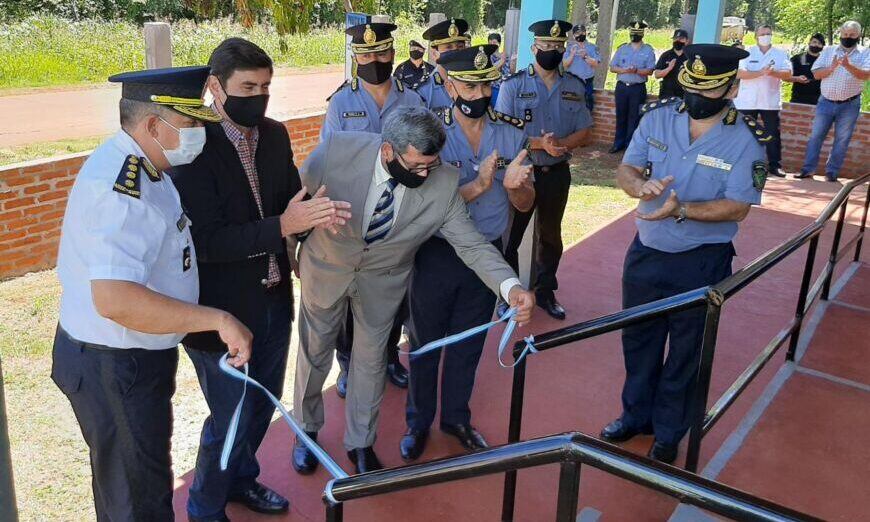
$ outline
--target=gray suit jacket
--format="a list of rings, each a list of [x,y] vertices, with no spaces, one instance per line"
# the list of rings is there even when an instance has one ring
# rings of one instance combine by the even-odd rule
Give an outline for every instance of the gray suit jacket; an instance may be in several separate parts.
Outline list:
[[[387,237],[370,245],[366,244],[362,237],[363,212],[377,157],[382,141],[379,134],[360,132],[336,132],[329,135],[310,155],[301,170],[302,181],[311,195],[325,183],[329,198],[351,202],[352,219],[335,235],[326,230],[315,229],[304,242],[300,254],[301,285],[303,302],[316,308],[330,308],[355,283],[365,310],[372,313],[372,320],[391,320],[407,286],[415,255],[419,247],[437,231],[452,245],[462,261],[474,271],[488,287],[498,294],[501,282],[516,276],[499,251],[478,232],[458,191],[459,171],[450,165],[443,165],[430,172],[426,181],[418,188],[405,190],[401,206]]]

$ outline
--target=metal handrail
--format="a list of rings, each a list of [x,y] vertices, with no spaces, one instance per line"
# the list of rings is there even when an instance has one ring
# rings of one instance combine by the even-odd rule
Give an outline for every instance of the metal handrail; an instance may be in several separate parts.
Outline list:
[[[334,508],[347,501],[419,487],[521,469],[557,463],[561,464],[559,493],[557,503],[557,522],[572,521],[576,518],[580,465],[585,464],[632,482],[661,492],[677,499],[682,503],[696,506],[725,517],[743,521],[814,521],[819,519],[739,490],[673,467],[645,459],[623,449],[578,432],[573,432],[495,447],[476,453],[438,460],[422,464],[378,471],[335,480],[328,485],[324,495],[326,504]]]

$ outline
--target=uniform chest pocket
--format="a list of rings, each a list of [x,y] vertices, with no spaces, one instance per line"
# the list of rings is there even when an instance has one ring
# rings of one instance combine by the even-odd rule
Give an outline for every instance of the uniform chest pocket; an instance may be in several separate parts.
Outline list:
[[[729,172],[718,168],[696,164],[691,174],[691,178],[686,191],[682,198],[688,201],[706,201],[724,198],[729,174]]]

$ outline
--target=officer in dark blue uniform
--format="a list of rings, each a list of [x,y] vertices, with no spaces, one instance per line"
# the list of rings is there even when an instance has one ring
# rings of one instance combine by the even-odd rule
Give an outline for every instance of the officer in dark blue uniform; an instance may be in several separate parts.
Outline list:
[[[639,110],[646,100],[647,93],[646,84],[648,76],[653,73],[656,61],[654,51],[650,45],[643,42],[644,31],[648,24],[642,21],[633,21],[629,26],[630,42],[622,44],[614,54],[611,61],[610,70],[617,74],[617,83],[614,94],[615,98],[616,123],[615,136],[613,145],[609,152],[614,153],[624,150],[628,145],[639,122]]]
[[[423,34],[423,38],[429,42],[431,59],[437,61],[442,53],[467,47],[471,39],[467,33],[469,25],[464,19],[452,18],[435,24],[427,29]],[[436,65],[435,70],[423,78],[416,89],[423,98],[427,107],[433,111],[442,112],[449,109],[453,102],[444,85],[446,72],[443,67]]]
[[[684,99],[670,98],[645,104],[645,113],[618,170],[617,181],[626,194],[640,199],[636,221],[638,232],[626,255],[623,276],[623,307],[628,308],[716,283],[730,276],[733,251],[732,239],[752,205],[759,204],[768,169],[763,144],[771,137],[748,116],[741,116],[730,101],[737,95],[737,63],[749,53],[733,47],[711,44],[698,44],[685,47],[687,58],[677,77],[685,91]],[[705,318],[704,309],[690,309],[625,328],[622,335],[626,375],[622,396],[623,414],[604,428],[600,437],[611,442],[625,441],[640,433],[656,434],[649,456],[669,464],[676,459],[678,444],[690,426]],[[667,356],[664,360],[666,340],[669,344]]]
[[[479,232],[501,251],[501,237],[507,228],[512,210],[528,211],[534,203],[534,189],[530,178],[532,167],[524,164],[527,156],[522,120],[491,110],[492,82],[500,79],[500,71],[491,63],[491,56],[499,48],[493,44],[442,53],[438,63],[448,74],[445,82],[454,106],[442,113],[447,139],[440,155],[442,161],[453,165],[460,170],[459,191]],[[422,245],[416,255],[409,288],[410,328],[411,349],[487,322],[491,319],[497,296],[464,264],[447,241],[437,234]],[[475,375],[486,337],[479,335],[450,346],[445,353],[440,382],[441,393],[440,430],[456,437],[469,452],[487,447],[485,440],[472,426],[469,403],[474,385]],[[438,404],[440,349],[410,359],[410,382],[406,413],[407,431],[400,444],[401,457],[406,460],[415,460],[423,452]],[[502,294],[510,290],[511,280],[502,285]]]
[[[561,224],[567,202],[571,178],[568,161],[571,157],[571,151],[582,144],[592,124],[592,118],[585,101],[585,85],[580,78],[561,68],[568,34],[572,27],[569,22],[558,20],[543,20],[529,26],[534,35],[532,50],[535,62],[503,82],[496,105],[496,110],[523,120],[534,170],[537,215],[536,234],[538,239],[534,286],[538,303],[552,318],[565,319],[565,311],[554,295],[558,285],[556,274],[563,250],[561,235]],[[518,266],[518,249],[532,214],[528,212],[515,212],[504,257],[516,270]]]

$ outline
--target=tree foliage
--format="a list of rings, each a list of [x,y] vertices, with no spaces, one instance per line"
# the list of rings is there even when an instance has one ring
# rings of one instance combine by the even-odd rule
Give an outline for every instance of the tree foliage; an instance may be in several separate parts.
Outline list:
[[[820,32],[827,36],[829,44],[841,24],[848,20],[856,20],[860,22],[866,36],[868,24],[870,26],[870,5],[864,0],[776,0],[778,28],[797,42],[804,43],[813,33]]]

